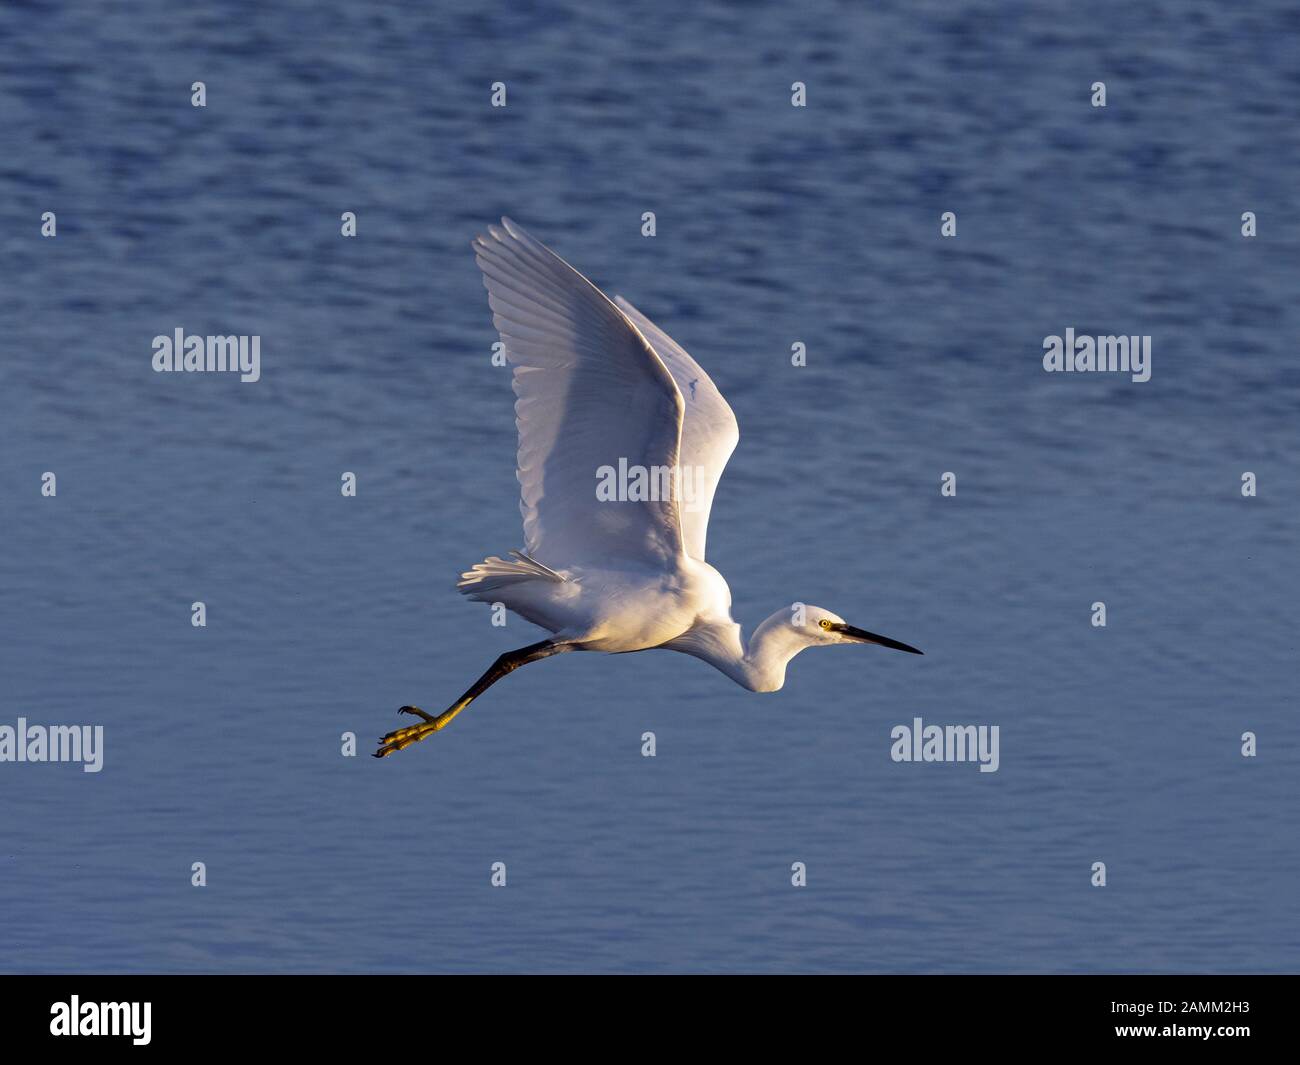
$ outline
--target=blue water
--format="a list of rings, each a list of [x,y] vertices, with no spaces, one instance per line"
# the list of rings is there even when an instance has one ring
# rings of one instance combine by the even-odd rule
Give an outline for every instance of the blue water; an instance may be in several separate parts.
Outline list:
[[[1300,726],[1296,708],[1300,211],[1300,19],[1288,3],[1072,4],[674,4],[516,3],[197,5],[134,0],[99,4],[7,3],[0,12],[0,326],[0,723],[103,724],[105,768],[0,763],[0,969],[8,971],[1296,971],[1300,943]],[[717,496],[708,545],[748,626],[796,598],[926,649],[926,658],[863,649],[807,653],[777,695],[754,696],[684,655],[562,656],[510,676],[437,737],[379,763],[366,756],[405,702],[440,710],[500,652],[541,638],[522,620],[501,628],[451,589],[463,567],[520,545],[510,381],[488,358],[495,334],[468,241],[507,212],[611,292],[623,292],[699,358],[734,406],[742,437]],[[262,336],[262,380],[152,372],[151,338],[175,330]],[[1001,769],[890,761],[890,728],[913,720],[1000,725]],[[1152,335],[1153,378],[1043,373],[1042,340],[1065,331]],[[957,213],[958,237],[939,238],[941,212]],[[493,81],[507,83],[508,107],[488,106]],[[58,237],[40,237],[41,212],[57,213]],[[789,106],[793,81],[807,82],[808,107]],[[340,496],[341,472],[358,474],[357,498]],[[640,236],[641,212],[657,212],[658,236]],[[358,758],[339,755],[343,732],[360,737]],[[189,106],[193,81],[207,83],[207,108]],[[1257,213],[1259,236],[1241,237],[1242,211]],[[1258,734],[1258,757],[1241,757],[1242,732]],[[207,603],[207,628],[190,626],[193,601]],[[1258,497],[1241,497],[1242,472],[1258,475]],[[57,497],[40,496],[42,472],[57,473]]]

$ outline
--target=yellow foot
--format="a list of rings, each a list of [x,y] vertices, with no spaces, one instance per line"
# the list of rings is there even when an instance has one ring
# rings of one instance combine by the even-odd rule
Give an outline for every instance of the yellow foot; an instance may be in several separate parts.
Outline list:
[[[457,704],[439,716],[435,717],[414,706],[402,706],[398,712],[421,717],[424,723],[399,729],[384,735],[380,741],[381,747],[374,753],[374,757],[381,758],[403,749],[421,740],[445,727],[464,706]]]

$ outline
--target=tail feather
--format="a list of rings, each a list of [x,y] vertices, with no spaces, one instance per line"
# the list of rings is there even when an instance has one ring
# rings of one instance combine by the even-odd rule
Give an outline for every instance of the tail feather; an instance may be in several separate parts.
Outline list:
[[[539,580],[562,582],[565,578],[558,573],[519,551],[510,551],[515,559],[509,560],[491,556],[462,573],[456,587],[463,594],[472,598],[481,599],[500,589],[522,581]]]

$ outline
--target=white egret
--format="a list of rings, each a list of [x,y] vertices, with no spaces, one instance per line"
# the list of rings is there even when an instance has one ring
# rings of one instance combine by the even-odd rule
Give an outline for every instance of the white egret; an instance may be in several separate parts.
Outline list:
[[[612,301],[588,280],[508,218],[472,242],[507,359],[513,368],[524,545],[510,560],[491,556],[462,575],[457,588],[470,599],[503,605],[552,634],[550,638],[502,655],[455,703],[436,717],[410,705],[400,709],[424,720],[383,736],[377,757],[387,756],[439,731],[495,681],[527,663],[570,650],[622,653],[663,647],[701,658],[750,691],[769,692],[782,688],[787,662],[806,647],[872,643],[920,655],[916,648],[852,626],[832,612],[813,606],[781,608],[758,626],[747,643],[730,613],[731,593],[722,575],[704,560],[707,525],[715,488],[740,435],[734,413],[706,373],[681,347],[620,296]],[[672,471],[658,481],[672,490],[629,493],[636,499],[611,499],[597,491],[602,470]]]

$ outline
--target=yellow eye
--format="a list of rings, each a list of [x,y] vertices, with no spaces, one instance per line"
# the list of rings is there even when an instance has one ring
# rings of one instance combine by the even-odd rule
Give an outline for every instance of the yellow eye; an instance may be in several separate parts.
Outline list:
[[[825,630],[830,630],[832,624],[829,620],[824,619],[819,622],[820,627]]]

